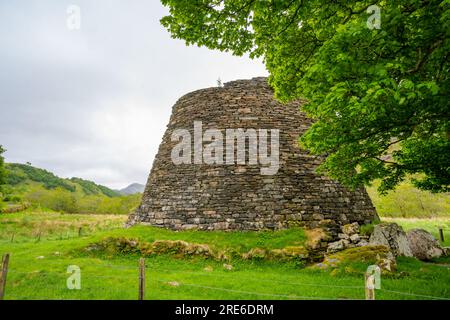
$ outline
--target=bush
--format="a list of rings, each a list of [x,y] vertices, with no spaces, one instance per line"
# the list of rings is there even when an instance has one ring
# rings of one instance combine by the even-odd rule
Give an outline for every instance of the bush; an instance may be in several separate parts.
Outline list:
[[[35,182],[42,183],[46,189],[51,189],[62,188],[72,192],[75,191],[75,186],[63,179],[56,176],[47,170],[36,168],[30,165],[20,164],[7,164],[6,167],[8,170],[7,183],[11,185],[16,185],[28,179]]]
[[[367,190],[380,217],[389,217],[400,218],[398,217],[411,218],[413,217],[422,218],[441,217],[450,216],[450,202],[449,200],[450,194],[448,193],[435,194],[427,191],[421,191],[414,187],[411,183],[406,181],[400,184],[395,191],[391,191],[386,195],[379,195],[376,190],[379,184],[377,183],[367,189]]]
[[[22,197],[19,195],[13,194],[9,194],[11,195],[6,195],[3,197],[3,201],[8,202],[17,203],[21,203],[22,201]]]
[[[117,197],[111,198],[104,195],[91,195],[87,196],[79,193],[70,192],[64,189],[60,188],[49,190],[39,186],[30,186],[26,192],[25,191],[24,199],[34,205],[65,213],[107,214],[128,214],[134,210],[139,204],[141,196],[140,194]]]
[[[55,191],[55,195],[52,197],[51,202],[50,208],[56,211],[68,213],[77,213],[78,211],[77,200],[75,195],[71,193],[63,191],[60,189]]]

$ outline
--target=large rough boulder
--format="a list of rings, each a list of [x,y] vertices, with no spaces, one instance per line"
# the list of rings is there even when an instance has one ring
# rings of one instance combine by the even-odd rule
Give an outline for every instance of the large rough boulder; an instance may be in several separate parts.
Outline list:
[[[438,258],[444,254],[444,250],[433,236],[433,235],[426,231],[422,229],[412,229],[407,234],[407,239],[411,250],[413,255],[418,259],[423,260],[430,260],[434,258]]]
[[[391,251],[394,256],[401,256],[412,257],[413,255],[411,250],[409,246],[408,239],[405,233],[402,228],[395,223],[387,223],[385,224],[380,224],[375,226],[372,234],[369,241],[370,245],[383,245],[387,247]]]

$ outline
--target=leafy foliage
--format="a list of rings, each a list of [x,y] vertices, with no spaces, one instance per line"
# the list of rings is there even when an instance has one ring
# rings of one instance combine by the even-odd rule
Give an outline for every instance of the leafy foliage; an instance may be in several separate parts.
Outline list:
[[[120,195],[119,193],[104,186],[96,184],[94,182],[78,178],[65,179],[57,177],[56,175],[43,169],[37,168],[27,164],[14,164],[10,163],[6,165],[9,172],[6,181],[8,185],[15,186],[31,181],[40,183],[47,189],[52,189],[61,188],[74,193],[78,184],[85,195],[105,195],[109,197],[115,197]]]
[[[4,159],[2,155],[5,151],[0,144],[0,185],[3,185],[5,183],[6,171],[5,167],[4,166]]]
[[[448,194],[442,193],[435,194],[428,191],[423,191],[416,188],[409,182],[407,181],[400,183],[395,191],[391,191],[384,195],[380,195],[376,192],[379,182],[377,181],[370,187],[367,190],[372,201],[380,217],[414,218],[450,217],[450,202]]]
[[[270,73],[270,81],[278,98],[284,101],[305,98],[309,101],[303,110],[316,121],[301,139],[301,144],[313,153],[328,156],[320,169],[346,185],[355,187],[381,178],[379,191],[384,192],[394,188],[409,175],[419,173],[420,177],[412,182],[419,188],[436,192],[450,191],[450,113],[449,103],[450,0],[432,0],[428,1],[406,0],[378,1],[381,15],[381,29],[372,29],[367,26],[373,12],[366,12],[374,2],[366,0],[361,1],[239,0],[161,0],[171,11],[161,22],[175,38],[183,39],[188,43],[231,52],[237,55],[249,53],[251,57],[262,57]]]
[[[24,164],[7,164],[8,172],[7,183],[11,185],[16,185],[26,181],[28,179],[35,182],[42,183],[46,189],[51,189],[62,188],[69,191],[74,192],[76,187],[64,179],[58,177],[52,173],[46,170],[34,167],[30,165]]]

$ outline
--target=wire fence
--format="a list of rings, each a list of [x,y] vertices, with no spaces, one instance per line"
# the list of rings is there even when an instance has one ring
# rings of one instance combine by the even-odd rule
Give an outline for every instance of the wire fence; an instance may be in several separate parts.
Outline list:
[[[294,281],[284,281],[273,279],[249,278],[234,274],[220,274],[204,271],[157,269],[147,266],[145,268],[149,275],[144,284],[149,293],[153,290],[163,291],[187,288],[200,289],[199,295],[204,296],[204,290],[218,294],[228,293],[239,299],[251,296],[272,299],[311,300],[364,299],[364,292],[366,287],[361,280],[361,285],[332,283],[313,283]],[[96,281],[87,281],[88,285],[83,285],[83,290],[67,290],[66,281],[70,274],[58,271],[23,271],[14,269],[8,270],[11,286],[5,287],[12,292],[5,298],[22,300],[31,299],[52,299],[56,291],[60,295],[54,299],[65,300],[75,300],[88,298],[99,299],[99,295],[118,299],[127,298],[134,299],[138,291],[138,281],[139,267],[113,264],[102,264],[83,267],[82,279]],[[377,291],[383,294],[383,298],[394,296],[397,297],[420,298],[432,300],[450,300],[448,297],[430,295],[421,293],[392,290],[383,286]],[[39,291],[29,295],[15,294],[17,283],[22,284],[27,281],[35,281],[37,277],[42,280],[45,287],[44,294],[38,295]],[[251,289],[260,283],[277,284],[284,286],[280,290],[286,290],[286,293],[270,292],[263,292]],[[112,275],[94,274],[90,272],[98,272],[99,268],[120,271]],[[307,287],[318,290],[312,290],[313,294],[307,295],[298,294],[298,288]],[[99,280],[103,284],[107,279],[115,280],[114,285],[120,287],[102,286],[95,286]],[[330,292],[332,288],[339,292],[339,297],[333,296],[324,297],[321,293]],[[210,283],[220,283],[219,279],[230,281],[225,282],[227,287],[216,285],[210,285]],[[248,285],[249,289],[233,288],[236,283]],[[342,290],[348,293],[352,297],[342,297]],[[197,276],[202,281],[194,281]],[[188,298],[198,298],[193,295]],[[267,286],[268,290],[274,286]],[[188,294],[194,294],[190,290]],[[389,296],[384,296],[385,292]]]

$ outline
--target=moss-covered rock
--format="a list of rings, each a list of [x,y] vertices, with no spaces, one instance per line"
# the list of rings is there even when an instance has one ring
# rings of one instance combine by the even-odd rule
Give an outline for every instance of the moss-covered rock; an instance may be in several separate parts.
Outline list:
[[[309,255],[307,250],[302,246],[290,246],[280,249],[276,249],[268,250],[260,248],[252,248],[249,252],[242,254],[242,259],[247,260],[266,260],[287,261],[307,259]]]
[[[117,238],[109,237],[97,243],[91,244],[86,248],[86,251],[93,252],[100,252],[108,254],[131,254],[140,253],[139,241],[135,239],[130,239],[122,237]]]
[[[268,255],[268,251],[266,249],[258,248],[254,248],[249,251],[250,252],[244,253],[242,254],[242,258],[245,260],[261,260],[266,259]]]
[[[269,252],[269,259],[274,260],[282,261],[301,260],[308,259],[309,255],[309,254],[306,248],[302,246],[289,246],[282,249],[274,249]]]
[[[336,259],[342,262],[360,262],[375,263],[379,258],[388,257],[392,256],[387,247],[381,245],[377,246],[367,245],[369,246],[358,247],[347,249],[328,256],[324,260],[331,259]]]
[[[257,260],[265,260],[288,261],[308,259],[308,252],[303,246],[290,246],[280,249],[274,249],[270,250],[261,248],[254,248],[244,254],[234,251],[216,250],[205,244],[190,243],[180,240],[157,240],[151,243],[134,239],[122,238],[115,238],[109,237],[97,243],[91,244],[85,250],[91,252],[105,253],[110,255],[121,254],[138,254],[144,256],[149,256],[157,254],[168,254],[177,255],[181,257],[195,257],[212,258],[221,261],[228,261],[232,259]]]
[[[323,247],[324,242],[325,244],[333,238],[329,232],[322,228],[315,228],[313,229],[309,229],[305,230],[305,235],[307,236],[307,240],[305,244],[307,249],[310,250],[318,250]]]
[[[325,269],[343,266],[345,267],[350,264],[359,263],[370,265],[374,264],[379,265],[383,272],[394,272],[396,269],[395,259],[387,247],[382,245],[376,246],[369,245],[367,246],[357,247],[348,249],[326,256],[322,262],[314,265],[313,268]]]
[[[99,242],[89,245],[85,250],[92,252],[103,252],[109,254],[139,254],[144,256],[148,256],[154,254],[174,254],[188,256],[216,257],[213,251],[207,244],[194,244],[179,240],[171,241],[173,240],[157,240],[152,243],[140,241],[134,239],[120,238],[107,238]]]

